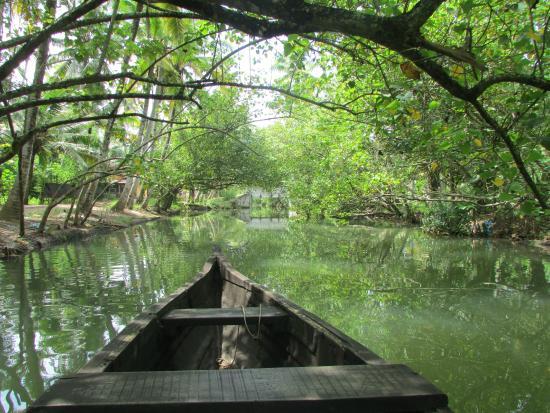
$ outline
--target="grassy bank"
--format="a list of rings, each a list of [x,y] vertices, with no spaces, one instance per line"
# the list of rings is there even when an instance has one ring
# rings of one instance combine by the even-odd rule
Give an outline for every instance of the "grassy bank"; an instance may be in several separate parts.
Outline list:
[[[78,239],[86,238],[94,235],[113,231],[156,219],[161,216],[151,212],[142,210],[126,210],[122,212],[111,211],[109,202],[95,205],[92,213],[84,226],[78,227],[64,226],[65,217],[70,205],[60,204],[51,212],[46,229],[42,234],[37,232],[40,219],[45,208],[45,205],[29,205],[25,207],[25,237],[19,237],[19,226],[17,222],[5,221],[0,220],[0,258],[6,258],[23,254],[33,250],[46,248],[53,245]]]

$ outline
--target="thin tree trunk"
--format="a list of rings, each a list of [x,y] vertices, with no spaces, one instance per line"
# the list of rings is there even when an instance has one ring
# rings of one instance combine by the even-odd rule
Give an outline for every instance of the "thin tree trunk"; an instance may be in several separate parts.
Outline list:
[[[100,181],[94,181],[91,185],[90,190],[86,192],[86,197],[82,200],[82,204],[80,208],[83,212],[85,217],[90,215],[92,209],[95,202],[97,189]],[[110,145],[116,119],[110,119],[105,129],[100,155],[102,160],[106,159],[108,156]],[[130,38],[131,42],[134,42],[137,36],[139,27],[140,19],[136,19],[133,23]],[[122,64],[122,72],[127,71],[132,54],[130,52],[125,54]],[[118,100],[113,103],[111,112],[116,114],[124,100]],[[122,79],[119,83],[117,89],[117,93],[122,93],[125,86],[125,79]],[[106,58],[106,53],[102,52],[98,68],[99,72]],[[119,1],[117,0],[113,9],[113,16],[117,15],[118,9]],[[138,3],[136,7],[137,14],[143,10],[143,3]],[[110,39],[110,35],[112,35],[112,31],[111,27],[114,23],[114,17],[111,21],[110,26],[111,33],[106,38],[106,44]]]
[[[522,177],[527,185],[530,189],[542,209],[548,209],[546,197],[540,190],[529,173],[521,156],[520,152],[511,139],[508,134],[486,110],[477,100],[471,103],[476,109],[480,115],[493,129],[497,135],[504,143],[507,147]]]
[[[80,217],[83,205],[88,194],[91,189],[91,185],[92,183],[89,184],[84,186],[80,192],[76,203],[76,208],[73,221],[73,225],[75,226],[79,226],[80,224]]]
[[[157,123],[148,120],[145,132],[145,134],[140,138],[139,145],[141,145],[145,142],[148,142],[151,138],[156,133],[157,127]],[[139,190],[141,186],[141,180],[138,178],[134,178],[134,184],[128,198],[127,208],[132,209],[137,195]],[[159,110],[160,100],[154,100],[151,112],[151,118],[157,118]],[[163,93],[163,87],[157,87],[154,93]],[[150,148],[144,148],[140,153],[145,154]]]
[[[120,212],[127,208],[129,203],[132,192],[134,190],[135,180],[134,178],[127,178],[124,188],[117,202],[113,208],[113,210]],[[145,142],[144,137],[148,122],[147,120],[143,118],[140,123],[140,127],[138,131],[138,146]],[[142,111],[143,116],[147,116],[149,109],[150,99],[145,99]],[[146,93],[150,93],[150,85],[145,86]]]
[[[8,200],[0,212],[0,219],[14,220],[19,219],[24,221],[24,213],[23,208],[26,192],[28,187],[32,161],[35,137],[33,135],[29,141],[24,144],[19,153],[19,164],[17,177],[13,187],[8,196]],[[33,78],[33,85],[39,85],[43,84],[49,52],[50,37],[39,46],[36,61],[35,72]],[[26,135],[35,128],[39,114],[38,107],[32,107],[25,112],[25,118],[23,135]],[[47,0],[46,7],[50,14],[55,15],[56,4],[56,0]],[[28,96],[29,101],[35,100],[41,98],[41,92],[38,91]],[[20,225],[20,232],[24,234],[24,226]]]
[[[112,16],[105,39],[103,47],[101,53],[96,71],[97,74],[100,74],[105,63],[106,57],[111,40],[114,28],[115,21],[118,13],[119,5],[120,0],[115,0],[112,9]]]
[[[96,195],[96,197],[92,200],[91,205],[89,209],[83,218],[81,222],[81,224],[84,224],[87,220],[93,211],[93,208],[97,202],[101,197],[107,191],[108,187],[108,185],[104,187],[100,193]]]
[[[142,202],[141,207],[142,209],[147,210],[150,199],[150,193],[151,191],[147,189],[145,189],[144,198]]]
[[[77,199],[77,197],[74,197],[72,201],[68,212],[64,221],[63,227],[65,230],[68,226],[68,223],[70,219],[72,212],[74,208],[75,203]],[[81,191],[79,192],[82,192],[82,188]]]
[[[85,192],[85,196],[80,196],[77,206],[77,210],[79,213],[75,215],[75,225],[83,225],[85,218],[79,222],[80,210],[85,216],[89,216],[95,196],[100,181],[95,181],[89,185],[89,186]],[[96,74],[100,74],[106,60],[108,48],[111,41],[115,23],[115,20],[118,13],[119,4],[119,0],[115,0],[112,11],[112,16],[98,62],[96,70]],[[100,153],[101,159],[105,159],[108,153],[112,131],[114,124],[114,119],[109,120],[105,129],[103,142]],[[119,102],[115,102],[113,111],[118,110]],[[126,63],[125,59],[122,64]]]
[[[37,136],[34,140],[33,150],[30,156],[30,160],[29,173],[27,179],[27,184],[25,189],[24,204],[28,206],[30,194],[32,186],[34,174],[34,168],[36,157],[40,150],[41,145],[40,142],[40,138]]]
[[[24,207],[24,194],[25,188],[24,190],[23,168],[22,155],[23,149],[22,147],[19,153],[18,168],[18,178],[17,182],[18,186],[19,206],[19,236],[22,237],[25,235],[25,230]]]

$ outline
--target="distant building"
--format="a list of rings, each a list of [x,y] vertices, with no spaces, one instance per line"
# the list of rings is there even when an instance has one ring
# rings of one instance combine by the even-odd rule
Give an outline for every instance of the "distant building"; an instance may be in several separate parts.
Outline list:
[[[239,196],[233,201],[233,206],[236,208],[251,208],[253,204],[253,199],[270,199],[273,205],[277,203],[284,204],[286,201],[286,191],[282,188],[277,188],[271,191],[267,191],[261,188],[250,188],[246,193]]]

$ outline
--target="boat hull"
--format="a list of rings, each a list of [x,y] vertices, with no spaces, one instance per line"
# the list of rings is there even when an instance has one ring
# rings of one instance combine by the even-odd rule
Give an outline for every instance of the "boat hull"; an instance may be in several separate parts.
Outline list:
[[[73,376],[60,380],[30,407],[29,412],[80,412],[130,411],[241,412],[299,411],[324,412],[426,412],[447,408],[447,397],[440,390],[405,366],[388,363],[367,348],[316,316],[281,296],[250,280],[233,268],[221,254],[213,255],[194,279],[175,293],[154,305],[135,319]]]

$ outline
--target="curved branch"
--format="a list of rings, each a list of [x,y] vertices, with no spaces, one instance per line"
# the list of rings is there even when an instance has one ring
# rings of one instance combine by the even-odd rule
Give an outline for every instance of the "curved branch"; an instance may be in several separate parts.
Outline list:
[[[64,103],[74,103],[100,101],[106,100],[125,99],[131,98],[136,99],[174,100],[179,101],[193,101],[189,97],[181,94],[173,95],[142,93],[112,93],[108,94],[89,95],[79,96],[72,96],[51,98],[45,99],[40,99],[18,103],[5,108],[0,108],[0,117],[12,113],[27,109],[31,107],[35,107],[49,105]],[[198,105],[194,100],[193,102]]]
[[[520,152],[512,140],[507,133],[477,100],[470,103],[475,107],[479,114],[493,129],[499,138],[504,142],[512,156],[517,168],[528,186],[537,200],[541,208],[545,210],[549,208],[546,200],[546,196],[542,193],[528,172]]]
[[[423,54],[419,51],[414,49],[408,49],[400,52],[401,55],[409,59],[417,66],[423,70],[436,82],[454,96],[465,101],[470,102],[473,100],[470,91],[459,83],[448,74],[442,66],[430,60],[425,58]]]
[[[420,45],[421,47],[435,52],[448,57],[455,61],[460,62],[464,62],[469,64],[480,70],[485,70],[486,66],[481,62],[477,60],[474,54],[470,52],[463,48],[450,47],[438,44],[425,39],[420,39]]]
[[[201,83],[197,82],[195,84],[197,88],[202,88],[220,86],[236,87],[245,89],[258,90],[263,90],[276,92],[323,108],[331,111],[342,110],[352,114],[356,114],[355,112],[341,104],[325,101],[320,102],[294,93],[284,89],[272,86],[247,84],[235,82],[229,82],[212,80],[208,80]]]
[[[223,57],[210,67],[210,69],[202,76],[201,80],[208,79],[211,74],[222,64],[230,58],[235,55],[242,51],[259,43],[267,39],[261,38],[262,39],[257,39],[243,45],[233,50]]]
[[[278,22],[262,18],[256,18],[249,15],[234,11],[213,2],[206,2],[199,0],[164,0],[162,1],[152,1],[172,4],[176,6],[185,8],[198,14],[204,19],[220,23],[225,23],[249,35],[267,38],[290,33],[298,33],[308,31],[312,31],[311,27],[301,27],[295,24],[286,22]]]
[[[150,121],[179,125],[188,125],[188,121],[181,121],[183,122],[165,120],[146,116],[141,113],[136,113],[133,112],[129,113],[98,115],[94,116],[66,119],[37,127],[27,133],[12,143],[10,150],[0,156],[0,165],[6,162],[16,156],[20,148],[33,136],[38,133],[44,132],[52,128],[73,124],[89,122],[109,119],[113,119],[131,117],[140,117]]]
[[[547,79],[532,76],[522,75],[504,75],[482,80],[473,87],[469,89],[469,92],[473,98],[477,98],[483,94],[487,89],[494,85],[501,83],[514,83],[531,86],[546,91],[550,91],[550,81],[546,80]]]
[[[436,12],[439,7],[445,0],[420,0],[406,15],[409,21],[418,29],[423,26],[430,17]]]
[[[155,85],[167,87],[179,87],[183,86],[182,83],[173,83],[165,82],[151,78],[140,76],[131,72],[122,72],[124,73],[106,74],[98,74],[76,78],[68,79],[63,81],[30,86],[12,90],[4,93],[0,95],[0,99],[9,100],[28,95],[35,92],[42,92],[63,89],[76,86],[106,82],[122,79],[131,79],[139,82],[155,84]]]

